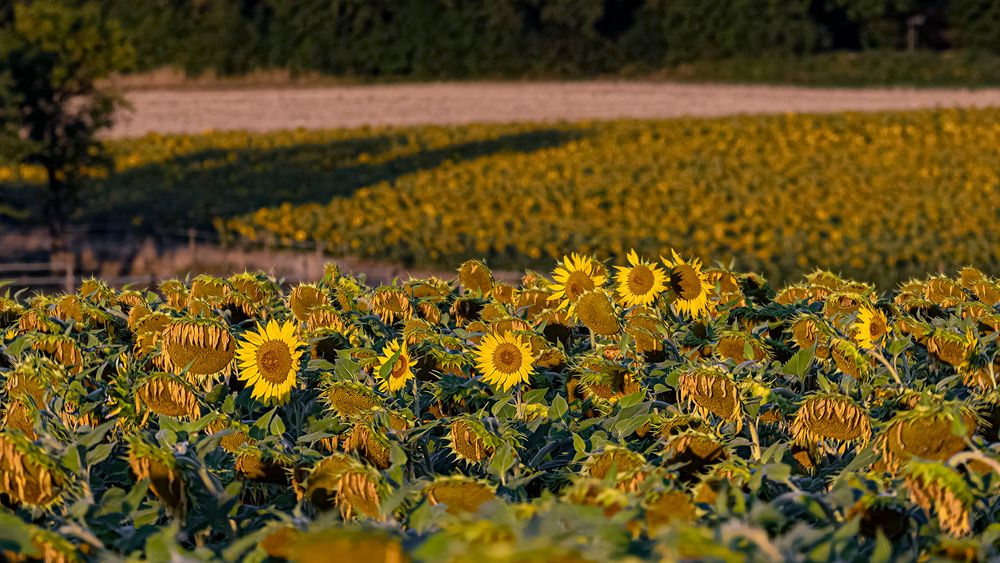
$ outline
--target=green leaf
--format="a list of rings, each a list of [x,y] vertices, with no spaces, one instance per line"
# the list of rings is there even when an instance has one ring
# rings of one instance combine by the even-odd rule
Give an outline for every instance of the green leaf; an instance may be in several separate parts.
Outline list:
[[[562,419],[569,410],[569,406],[563,395],[557,395],[553,401],[549,409],[549,417],[554,420]]]
[[[582,437],[573,432],[572,437],[575,454],[574,461],[587,457],[586,444]]]
[[[869,560],[872,563],[889,563],[892,559],[892,544],[885,535],[879,528],[876,532],[876,546]]]
[[[516,459],[514,450],[510,443],[505,443],[494,455],[489,465],[488,469],[489,473],[494,475],[501,479],[501,482],[505,482],[507,472],[514,466]]]
[[[813,348],[799,350],[782,366],[782,372],[788,375],[803,376],[808,372],[814,358],[814,352]]]
[[[379,377],[383,380],[389,380],[393,370],[402,353],[402,347],[399,347],[384,365],[379,368]]]
[[[86,455],[86,461],[88,465],[93,466],[99,464],[110,456],[113,450],[113,444],[99,444],[89,451]]]

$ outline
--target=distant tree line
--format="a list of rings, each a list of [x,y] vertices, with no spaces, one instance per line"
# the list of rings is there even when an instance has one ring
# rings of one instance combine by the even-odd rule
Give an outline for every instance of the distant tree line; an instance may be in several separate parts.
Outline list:
[[[446,77],[606,73],[677,65],[692,61],[755,56],[798,56],[840,50],[897,49],[915,48],[938,50],[955,48],[1000,52],[1000,0],[141,0],[93,0],[120,22],[135,48],[139,70],[173,65],[195,73],[210,70],[232,75],[266,67],[372,77]]]

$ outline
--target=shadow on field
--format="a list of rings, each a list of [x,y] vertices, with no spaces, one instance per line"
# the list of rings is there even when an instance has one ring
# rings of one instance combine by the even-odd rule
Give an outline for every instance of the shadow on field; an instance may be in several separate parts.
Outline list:
[[[361,188],[422,170],[433,169],[448,161],[459,162],[501,152],[530,152],[560,145],[581,136],[584,132],[546,129],[425,150],[409,145],[410,141],[404,135],[386,135],[320,144],[312,144],[265,150],[208,150],[180,157],[161,163],[124,170],[105,180],[95,180],[81,191],[76,221],[82,223],[161,227],[210,227],[214,218],[225,218],[284,203],[325,203],[335,196],[346,196]],[[27,192],[41,193],[35,189],[0,185],[0,193],[15,191],[24,199]]]

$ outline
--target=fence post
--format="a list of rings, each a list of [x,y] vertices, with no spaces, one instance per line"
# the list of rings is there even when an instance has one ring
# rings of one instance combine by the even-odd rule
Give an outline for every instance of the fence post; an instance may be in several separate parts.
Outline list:
[[[72,257],[67,253],[65,257],[65,289],[66,293],[74,293],[74,266]]]
[[[193,227],[189,227],[187,232],[188,236],[188,243],[189,259],[192,264],[194,264],[196,260],[196,229]]]

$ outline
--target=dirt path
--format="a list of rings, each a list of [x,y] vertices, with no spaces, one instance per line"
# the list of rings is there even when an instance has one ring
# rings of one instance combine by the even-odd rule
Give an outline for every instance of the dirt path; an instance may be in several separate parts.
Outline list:
[[[127,96],[135,111],[122,117],[111,133],[113,137],[138,136],[149,132],[172,133],[230,129],[271,130],[302,127],[330,128],[372,125],[457,124],[475,122],[543,121],[623,118],[662,118],[682,116],[711,116],[744,113],[819,112],[847,110],[877,110],[1000,105],[1000,89],[845,89],[723,85],[700,85],[642,82],[528,82],[520,83],[439,83],[369,86],[132,91]]]

